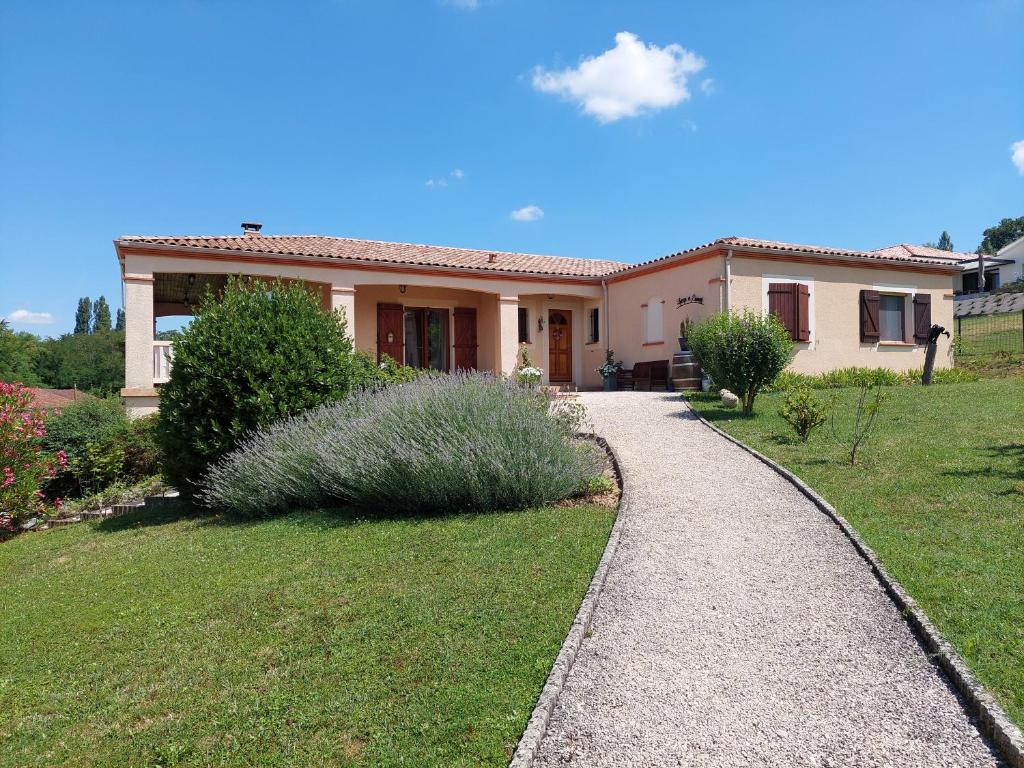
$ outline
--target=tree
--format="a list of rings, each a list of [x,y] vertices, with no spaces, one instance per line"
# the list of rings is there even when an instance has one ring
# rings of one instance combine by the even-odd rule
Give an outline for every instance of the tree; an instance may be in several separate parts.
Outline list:
[[[943,230],[940,236],[938,243],[936,247],[941,250],[953,252],[954,246],[951,237],[947,231]]]
[[[93,334],[86,333],[66,334],[56,339],[46,339],[39,344],[34,367],[39,378],[48,386],[58,388],[77,388],[99,395],[116,394],[124,384],[124,332],[112,332]]]
[[[1024,236],[1024,216],[1016,218],[1003,218],[999,224],[984,230],[981,243],[975,253],[992,255],[997,253],[1000,249]]]
[[[20,382],[28,386],[37,386],[43,383],[35,372],[34,363],[39,347],[39,338],[27,332],[12,332],[5,321],[0,320],[0,381],[11,383]]]
[[[110,308],[104,296],[101,295],[96,301],[93,307],[93,315],[92,332],[109,332],[112,328]]]
[[[125,331],[125,312],[123,308],[118,308],[116,315],[116,319],[115,330],[120,331]]]
[[[91,332],[92,310],[92,303],[89,297],[82,297],[79,300],[75,318],[74,334],[87,334]]]

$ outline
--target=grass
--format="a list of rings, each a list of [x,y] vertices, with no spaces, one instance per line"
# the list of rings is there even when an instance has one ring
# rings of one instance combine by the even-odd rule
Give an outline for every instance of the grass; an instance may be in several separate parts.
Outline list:
[[[266,521],[238,523],[192,515],[180,507],[18,537],[0,546],[0,570],[4,575],[0,631],[6,649],[0,671],[0,766],[163,766],[168,765],[331,766],[505,765],[522,731],[604,547],[615,513],[610,507],[585,505],[502,513],[414,519],[357,519],[342,512],[295,513]]]
[[[1024,313],[1015,312],[978,316],[970,316],[956,319],[954,325],[957,343],[957,357],[961,358],[992,354],[998,352],[1017,354],[1024,353]]]
[[[699,394],[690,399],[696,410],[737,438],[795,472],[826,498],[853,525],[1018,723],[1024,725],[1024,433],[1020,430],[1024,411],[1024,378],[1004,378],[969,383],[887,389],[892,399],[883,407],[875,431],[853,467],[825,424],[803,445],[778,414],[782,394],[759,396],[752,418],[721,408],[716,398]],[[838,398],[837,423],[840,431],[852,422],[851,406],[857,390],[835,390]]]

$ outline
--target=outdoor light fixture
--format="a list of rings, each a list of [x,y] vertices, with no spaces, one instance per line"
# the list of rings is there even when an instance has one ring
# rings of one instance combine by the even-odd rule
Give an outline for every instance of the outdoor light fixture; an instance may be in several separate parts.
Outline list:
[[[403,284],[399,284],[399,290],[401,294],[405,294],[407,289],[407,285]]]
[[[543,331],[544,329],[544,321],[542,316],[538,316],[538,331]]]

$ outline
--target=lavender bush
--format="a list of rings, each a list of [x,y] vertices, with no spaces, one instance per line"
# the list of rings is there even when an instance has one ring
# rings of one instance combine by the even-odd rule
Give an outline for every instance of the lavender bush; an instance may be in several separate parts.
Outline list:
[[[390,514],[414,514],[511,509],[552,502],[576,494],[594,474],[600,474],[600,462],[592,447],[572,439],[584,416],[576,406],[511,381],[480,374],[426,377],[405,385],[355,394],[340,403],[316,408],[251,435],[232,453],[213,467],[204,480],[202,498],[210,506],[246,516],[268,515],[299,507],[345,504]]]

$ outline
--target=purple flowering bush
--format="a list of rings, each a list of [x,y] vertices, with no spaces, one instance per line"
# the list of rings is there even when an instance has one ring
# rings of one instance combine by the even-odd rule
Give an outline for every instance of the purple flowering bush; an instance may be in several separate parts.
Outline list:
[[[209,506],[245,516],[265,516],[294,508],[330,505],[354,506],[382,514],[419,514],[516,509],[545,504],[578,494],[589,478],[601,473],[601,463],[592,446],[574,439],[582,414],[571,404],[512,381],[482,374],[422,377],[413,382],[376,391],[359,392],[338,403],[315,408],[246,437],[235,451],[211,467],[204,480],[200,497]]]

